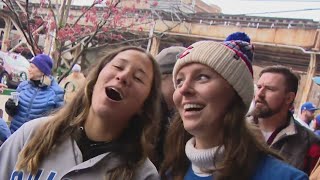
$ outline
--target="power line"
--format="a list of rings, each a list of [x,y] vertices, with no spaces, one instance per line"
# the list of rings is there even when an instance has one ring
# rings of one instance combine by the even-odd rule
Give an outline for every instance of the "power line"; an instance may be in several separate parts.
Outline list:
[[[320,2],[320,0],[239,0],[242,1],[252,1],[250,2],[254,1],[259,2],[268,1],[271,2],[269,1],[280,2]]]
[[[320,10],[320,8],[311,8],[307,9],[302,9],[290,10],[278,11],[262,12],[249,13],[241,14],[239,15],[246,15],[261,14],[265,14],[280,13],[292,12],[296,12],[311,11],[315,11]]]

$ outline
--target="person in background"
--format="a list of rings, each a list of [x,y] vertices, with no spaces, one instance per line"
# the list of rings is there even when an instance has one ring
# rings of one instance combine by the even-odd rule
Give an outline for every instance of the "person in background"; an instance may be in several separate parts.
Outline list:
[[[10,129],[13,134],[17,130],[25,123],[29,121],[37,118],[42,117],[48,114],[53,110],[57,109],[63,105],[63,101],[64,91],[58,84],[51,74],[53,63],[52,59],[48,56],[44,54],[41,54],[34,57],[31,62],[30,66],[28,70],[29,74],[29,80],[21,82],[16,90],[19,94],[19,98],[18,105],[11,99],[8,100],[5,105],[5,109],[8,115],[12,117],[12,120],[10,124]]]
[[[318,110],[311,102],[307,102],[303,104],[302,104],[299,116],[298,117],[296,120],[303,126],[313,131],[313,128],[310,127],[310,124],[313,119],[314,119],[315,115],[315,111]]]
[[[0,93],[3,93],[4,88],[6,88],[8,87],[4,84],[0,83]]]
[[[271,179],[292,180],[307,180],[308,178],[303,172],[288,165],[277,159],[279,156],[263,144],[258,141],[246,120],[246,115],[253,97],[254,92],[252,62],[253,54],[252,49],[252,45],[244,41],[234,40],[236,41],[226,41],[222,43],[211,41],[203,41],[197,42],[188,47],[186,51],[181,54],[174,67],[173,74],[173,80],[175,88],[173,99],[179,113],[170,126],[168,132],[165,147],[165,158],[160,170],[160,174],[163,179],[207,180],[211,179],[220,180],[267,180]]]
[[[161,117],[159,135],[156,141],[156,145],[155,149],[156,151],[156,155],[154,163],[158,169],[161,163],[162,163],[164,154],[163,153],[163,147],[167,130],[173,115],[175,111],[175,107],[172,98],[174,90],[172,79],[172,73],[174,65],[177,60],[179,56],[186,48],[179,46],[173,46],[168,48],[163,49],[156,57],[156,61],[158,62],[160,68],[161,76],[161,90],[162,94],[161,105]]]
[[[320,155],[320,139],[315,134],[295,120],[290,110],[295,99],[298,87],[299,78],[292,70],[284,66],[276,65],[278,66],[271,66],[265,67],[261,72],[257,84],[258,89],[255,96],[255,108],[253,113],[254,119],[254,123],[258,125],[263,135],[268,146],[277,151],[283,156],[288,163],[308,174],[310,174]]]
[[[314,131],[316,135],[320,137],[320,114],[319,114],[315,117],[314,122]]]
[[[87,77],[87,82],[72,100],[52,116],[31,121],[27,123],[10,136],[0,149],[0,179],[65,179],[88,180],[94,179],[157,180],[159,176],[155,167],[147,157],[150,149],[148,138],[154,130],[153,126],[159,120],[160,92],[160,86],[161,82],[159,69],[153,57],[143,49],[131,46],[109,51],[94,65]]]
[[[172,97],[174,90],[172,79],[172,74],[173,68],[179,56],[186,48],[179,46],[171,46],[173,47],[166,48],[161,51],[156,57],[156,59],[159,65],[161,73],[162,84],[161,87],[163,107],[164,115],[167,120],[171,119],[173,114],[174,114],[175,108]]]
[[[64,101],[65,103],[69,103],[74,97],[82,86],[84,86],[86,79],[81,71],[81,67],[79,64],[75,64],[72,68],[71,70],[71,74],[66,77],[60,84],[60,85],[65,91],[64,97]]]
[[[2,145],[11,134],[10,130],[6,122],[3,118],[3,111],[4,110],[0,109],[0,146]],[[1,91],[1,86],[0,89]]]
[[[11,134],[10,130],[6,122],[3,118],[3,111],[4,110],[0,109],[0,147]],[[8,87],[4,84],[0,83],[0,93],[2,93],[4,89],[5,88],[6,88]]]

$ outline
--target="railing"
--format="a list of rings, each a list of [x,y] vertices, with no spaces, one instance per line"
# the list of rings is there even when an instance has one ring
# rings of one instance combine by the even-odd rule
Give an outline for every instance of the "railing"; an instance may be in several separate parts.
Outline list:
[[[261,28],[277,28],[300,29],[320,29],[320,23],[312,20],[300,19],[279,18],[267,17],[262,17],[239,15],[216,14],[208,13],[193,13],[194,9],[193,5],[189,5],[184,3],[180,0],[159,0],[157,6],[151,7],[151,8],[158,16],[154,17],[163,19],[161,20],[176,21],[181,21],[204,24],[211,26],[212,25],[236,26],[238,27]],[[82,10],[71,5],[71,11],[79,11]],[[138,14],[142,14],[142,12],[146,11],[150,11],[150,9],[141,9]],[[29,8],[38,6],[38,3],[32,3]],[[134,16],[137,14],[128,14],[128,16]],[[17,7],[16,1],[12,1]],[[18,1],[22,3],[24,2]]]
[[[186,13],[193,13],[195,12],[194,7],[193,5],[189,5],[185,3],[184,3],[180,0],[159,0],[157,6],[151,7],[151,9],[156,10],[164,11],[169,12],[175,12],[180,11]]]

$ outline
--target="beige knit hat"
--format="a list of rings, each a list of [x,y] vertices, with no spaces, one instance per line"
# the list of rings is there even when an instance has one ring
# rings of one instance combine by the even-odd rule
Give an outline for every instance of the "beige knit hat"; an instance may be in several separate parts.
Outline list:
[[[222,43],[211,41],[200,41],[195,43],[188,47],[186,51],[181,54],[174,67],[173,72],[173,82],[176,88],[176,77],[179,70],[184,66],[190,63],[200,63],[208,66],[214,69],[218,73],[231,85],[241,98],[248,109],[253,98],[254,90],[252,67],[253,50],[253,46],[247,42],[238,40],[234,41],[226,41]]]

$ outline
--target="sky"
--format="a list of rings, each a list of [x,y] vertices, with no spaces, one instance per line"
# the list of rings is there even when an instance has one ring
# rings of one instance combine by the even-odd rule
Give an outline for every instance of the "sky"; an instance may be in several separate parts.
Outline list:
[[[201,0],[209,4],[213,4],[217,5],[222,9],[222,13],[227,14],[244,14],[252,16],[260,16],[275,17],[294,18],[311,19],[315,21],[320,21],[320,0]],[[73,0],[73,4],[78,5],[91,4],[94,0]],[[284,11],[292,11],[290,12],[282,12]]]
[[[277,17],[307,19],[311,19],[315,21],[320,21],[320,0],[202,0],[209,4],[214,4],[219,6],[224,14],[244,14],[252,16],[258,16]]]

